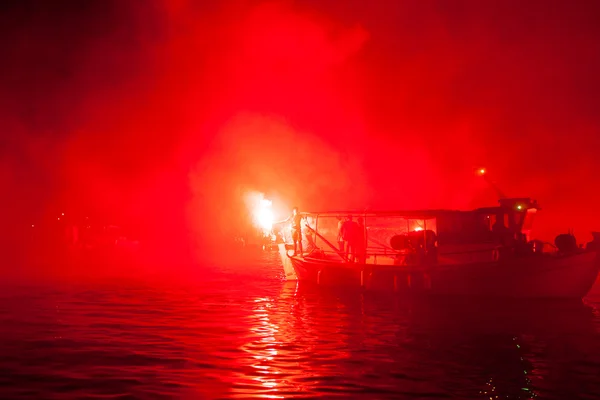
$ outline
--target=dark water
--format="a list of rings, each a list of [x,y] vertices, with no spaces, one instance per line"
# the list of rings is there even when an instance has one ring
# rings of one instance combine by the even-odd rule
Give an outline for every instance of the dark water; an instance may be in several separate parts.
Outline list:
[[[585,304],[522,302],[503,305],[469,301],[418,302],[380,295],[333,292],[281,282],[282,274],[276,257],[249,265],[207,273],[203,278],[184,281],[152,279],[82,280],[30,284],[3,282],[0,297],[0,398],[63,399],[93,398],[102,399],[149,398],[214,399],[221,398],[320,398],[425,399],[600,399],[600,290],[596,288]]]

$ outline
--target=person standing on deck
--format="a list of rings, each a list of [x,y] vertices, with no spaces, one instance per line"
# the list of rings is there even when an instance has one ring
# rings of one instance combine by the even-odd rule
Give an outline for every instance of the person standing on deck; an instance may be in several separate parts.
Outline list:
[[[351,262],[354,262],[356,257],[356,251],[358,224],[352,220],[352,216],[348,215],[346,220],[342,226],[342,237],[346,245],[346,252],[345,250],[346,259]]]
[[[364,219],[360,216],[357,221],[356,238],[356,254],[357,262],[362,264],[366,263],[366,245],[367,247],[366,238],[366,229],[364,223]]]
[[[276,224],[291,222],[292,239],[294,244],[294,256],[298,255],[303,256],[302,241],[302,232],[301,223],[303,218],[298,211],[298,207],[294,207],[292,211],[292,215],[286,219],[275,223]],[[297,251],[299,248],[299,253]]]

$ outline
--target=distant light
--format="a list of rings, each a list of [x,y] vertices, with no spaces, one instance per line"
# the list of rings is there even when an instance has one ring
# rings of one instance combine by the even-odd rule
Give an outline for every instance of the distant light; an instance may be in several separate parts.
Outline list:
[[[421,227],[416,227],[414,230],[416,232],[421,231],[424,229]]]
[[[63,213],[65,212],[61,213],[62,216],[66,215]]]
[[[30,226],[33,228],[36,226],[33,224]]]
[[[486,173],[486,169],[485,168],[481,168],[477,171],[479,175],[484,175]]]
[[[520,210],[522,209],[522,205],[517,205],[517,209]]]
[[[60,221],[60,217],[58,217],[59,222]]]

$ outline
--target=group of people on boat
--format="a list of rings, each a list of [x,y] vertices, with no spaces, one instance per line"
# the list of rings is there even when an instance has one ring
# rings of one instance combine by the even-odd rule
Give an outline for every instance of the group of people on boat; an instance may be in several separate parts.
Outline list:
[[[363,218],[359,217],[357,221],[353,221],[353,215],[349,215],[344,218],[338,216],[338,231],[337,240],[340,253],[350,262],[366,263],[366,231]]]
[[[364,224],[364,220],[361,216],[354,222],[352,214],[344,217],[338,217],[338,232],[337,237],[338,251],[341,256],[349,262],[355,262],[362,263],[366,262],[366,229]],[[290,223],[291,227],[291,236],[293,244],[293,256],[304,256],[303,245],[303,229],[302,225],[304,218],[299,212],[298,207],[294,207],[290,216],[284,220],[274,223],[279,224]],[[313,234],[317,233],[309,225],[306,220],[306,229],[304,233],[308,243],[309,251],[315,247]]]

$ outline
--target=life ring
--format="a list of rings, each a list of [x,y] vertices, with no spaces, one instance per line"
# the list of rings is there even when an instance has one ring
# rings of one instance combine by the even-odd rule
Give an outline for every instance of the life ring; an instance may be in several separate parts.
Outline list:
[[[493,248],[492,255],[492,260],[494,261],[498,261],[499,259],[499,251],[496,247],[494,250]]]

